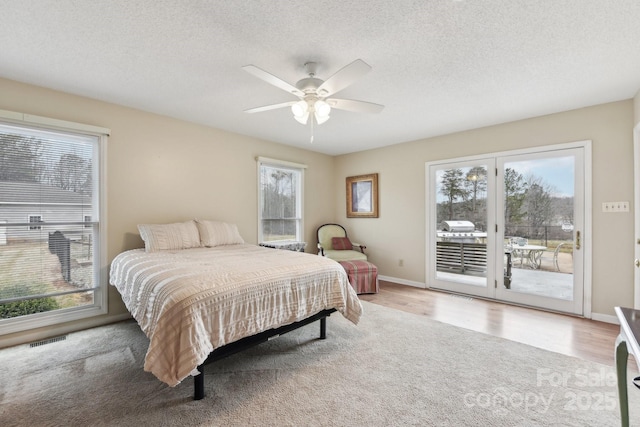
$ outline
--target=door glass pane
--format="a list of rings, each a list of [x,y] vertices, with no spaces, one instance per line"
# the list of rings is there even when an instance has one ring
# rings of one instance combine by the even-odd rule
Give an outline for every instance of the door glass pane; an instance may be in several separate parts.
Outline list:
[[[572,300],[574,295],[573,282],[573,255],[575,158],[571,156],[565,157],[543,158],[504,162],[504,209],[505,223],[504,244],[506,265],[505,270],[511,273],[510,281],[505,279],[504,286],[512,291],[565,300]]]
[[[487,165],[470,165],[459,167],[438,169],[435,174],[436,211],[434,227],[436,231],[436,278],[483,287],[487,287]]]

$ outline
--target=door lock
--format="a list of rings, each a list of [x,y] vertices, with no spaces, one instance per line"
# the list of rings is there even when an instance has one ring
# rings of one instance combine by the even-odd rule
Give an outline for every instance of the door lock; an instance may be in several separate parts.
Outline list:
[[[581,248],[581,235],[580,231],[576,231],[576,239],[575,248],[576,250],[580,250]]]

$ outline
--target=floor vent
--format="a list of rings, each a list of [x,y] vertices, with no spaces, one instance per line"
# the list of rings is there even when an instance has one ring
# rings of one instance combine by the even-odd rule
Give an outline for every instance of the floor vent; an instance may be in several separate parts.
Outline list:
[[[31,343],[30,342],[30,347],[33,348],[52,343],[66,340],[67,336],[68,335],[65,335],[61,336],[55,337]]]

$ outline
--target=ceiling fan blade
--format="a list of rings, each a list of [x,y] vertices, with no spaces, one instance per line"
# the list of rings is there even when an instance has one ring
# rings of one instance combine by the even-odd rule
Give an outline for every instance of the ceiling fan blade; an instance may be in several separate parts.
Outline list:
[[[354,82],[359,78],[371,70],[371,66],[370,66],[360,59],[357,59],[343,68],[327,79],[324,83],[319,86],[317,91],[319,96],[324,97],[329,96],[345,88]]]
[[[354,100],[329,98],[325,100],[332,108],[350,111],[354,112],[373,113],[378,113],[385,109],[383,105],[367,102]]]
[[[261,107],[252,108],[244,111],[244,112],[249,113],[255,113],[260,112],[267,111],[280,108],[289,107],[295,104],[300,101],[290,101],[288,102],[282,103],[263,106]]]
[[[241,67],[246,71],[263,80],[266,82],[297,96],[304,96],[304,93],[298,89],[294,86],[288,83],[268,72],[263,70],[260,68],[253,65],[248,65]]]

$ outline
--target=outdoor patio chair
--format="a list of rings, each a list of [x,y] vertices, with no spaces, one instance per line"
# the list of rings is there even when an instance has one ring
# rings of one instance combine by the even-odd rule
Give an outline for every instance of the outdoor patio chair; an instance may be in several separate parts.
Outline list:
[[[549,251],[545,251],[541,258],[541,264],[546,261],[551,262],[553,267],[559,272],[560,270],[558,259],[559,253],[563,246],[568,246],[572,245],[572,242],[563,242],[559,243],[553,252]]]
[[[521,267],[523,266],[523,252],[520,250],[518,250],[519,243],[523,240],[519,237],[507,237],[506,240],[505,246],[511,250],[511,262],[513,267],[517,265]]]

